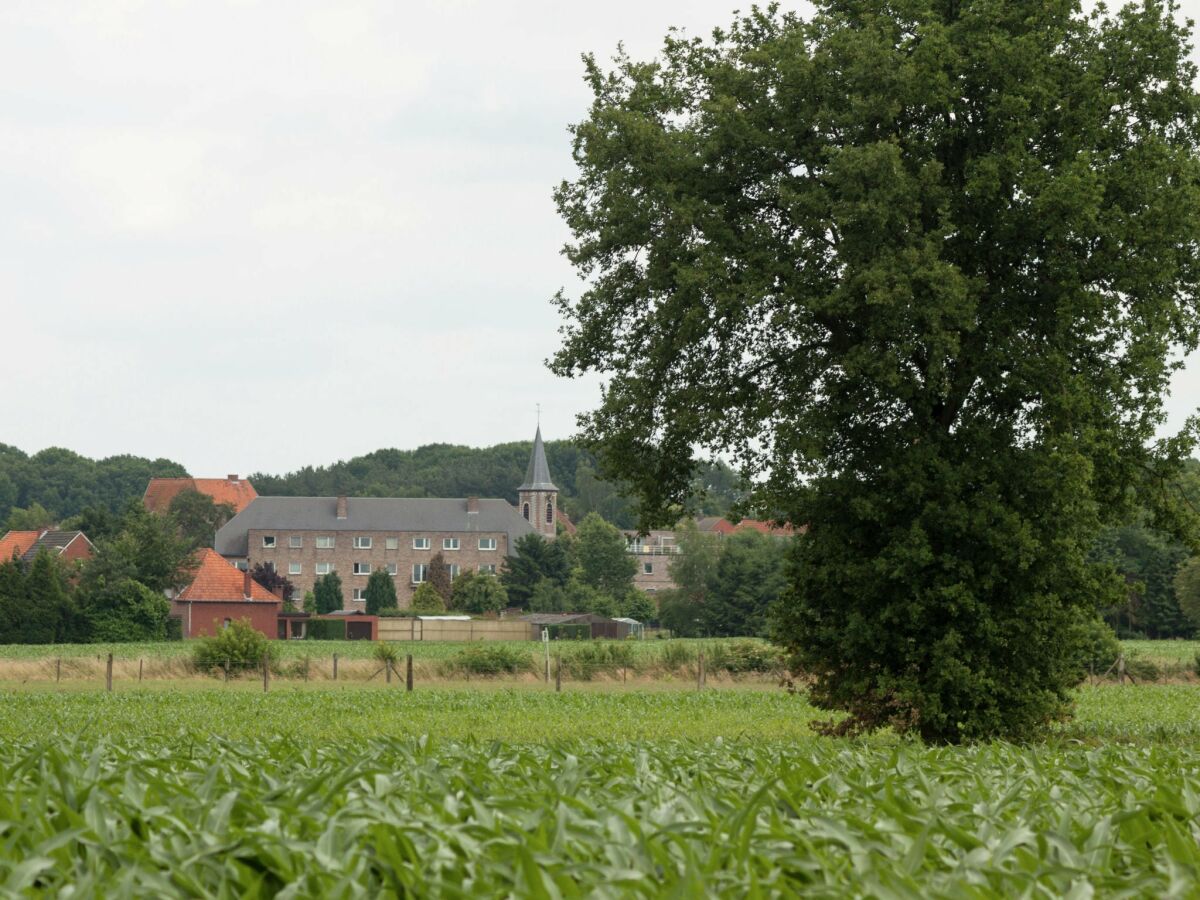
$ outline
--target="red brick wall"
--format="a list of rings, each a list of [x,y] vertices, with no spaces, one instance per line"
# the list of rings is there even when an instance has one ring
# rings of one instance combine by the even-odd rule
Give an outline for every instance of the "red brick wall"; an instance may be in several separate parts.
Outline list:
[[[83,537],[78,537],[67,546],[59,557],[65,561],[83,561],[92,558],[93,554],[91,547]]]
[[[252,627],[274,640],[277,636],[277,617],[282,604],[278,602],[257,601],[253,602],[187,601],[172,601],[172,615],[181,616],[183,638],[211,636],[222,629],[225,618],[232,620],[248,619]],[[189,626],[189,606],[190,610],[190,631]]]

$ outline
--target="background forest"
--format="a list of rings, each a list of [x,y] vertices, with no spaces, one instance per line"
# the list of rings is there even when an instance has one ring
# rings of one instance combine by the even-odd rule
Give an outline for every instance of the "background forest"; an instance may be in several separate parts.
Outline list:
[[[188,476],[186,468],[170,460],[123,455],[94,460],[62,448],[50,448],[31,455],[0,443],[0,522],[7,528],[29,529],[59,524],[81,528],[94,538],[107,536],[130,500],[140,499],[150,478]],[[322,496],[341,494],[357,496],[491,496],[516,501],[516,489],[523,477],[530,450],[528,442],[512,442],[482,449],[440,444],[409,450],[384,449],[327,466],[309,467],[281,475],[253,473],[248,476],[261,495]],[[1113,563],[1129,585],[1122,604],[1101,611],[1121,637],[1191,637],[1197,630],[1176,593],[1179,569],[1192,555],[1188,548],[1149,526],[1148,517],[1105,532],[1094,550],[1097,558]],[[546,443],[551,470],[562,495],[561,506],[576,523],[592,512],[620,528],[633,528],[636,516],[632,505],[615,483],[600,478],[595,457],[580,445],[565,440]],[[729,467],[720,464],[704,466],[697,481],[697,514],[724,515],[743,497],[738,476]],[[1200,506],[1200,461],[1191,461],[1180,488],[1193,504]]]

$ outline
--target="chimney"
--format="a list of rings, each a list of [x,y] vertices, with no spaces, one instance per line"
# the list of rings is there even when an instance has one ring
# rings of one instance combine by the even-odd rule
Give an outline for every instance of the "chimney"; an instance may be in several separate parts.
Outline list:
[[[239,477],[237,473],[232,473],[227,476],[228,481],[235,483],[239,481]]]
[[[250,573],[247,569],[243,574],[244,576],[244,581],[243,590],[245,599],[250,599],[252,595],[251,592],[251,583],[252,581]]]
[[[337,500],[336,519],[343,520],[347,519],[347,497],[343,495],[338,495]]]
[[[468,514],[479,514],[479,497],[472,496],[467,498],[467,510]]]

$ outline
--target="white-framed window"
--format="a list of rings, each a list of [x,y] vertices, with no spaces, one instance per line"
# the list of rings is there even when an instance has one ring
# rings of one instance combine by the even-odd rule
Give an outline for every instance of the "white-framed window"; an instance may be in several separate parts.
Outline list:
[[[234,566],[241,571],[247,571],[249,567],[247,560],[238,560],[234,562]]]
[[[262,538],[262,547],[265,549],[274,549],[276,546],[276,536],[272,535],[264,535]]]
[[[425,537],[414,537],[412,543],[413,550],[427,550],[431,549],[431,542],[429,538]]]
[[[492,575],[496,575],[497,567],[495,564],[481,564],[478,568],[479,574]]]
[[[394,537],[389,537],[385,539],[385,545],[387,550],[398,550],[399,542],[398,538]]]
[[[294,549],[299,549],[303,547],[303,535],[289,535],[289,548]]]
[[[288,572],[289,576],[302,574],[302,564],[298,562],[289,562]]]
[[[412,567],[412,584],[418,584],[425,582],[428,576],[428,564],[414,564]]]
[[[495,551],[497,548],[497,542],[496,538],[480,538],[479,540],[478,549],[482,551]]]
[[[365,601],[365,589],[359,588],[354,588],[353,590],[352,599],[355,601]]]
[[[643,562],[642,566],[643,570],[643,574],[653,574],[653,566],[652,562]]]
[[[448,566],[451,583],[459,576],[460,572],[460,566],[457,564],[449,564]]]
[[[333,549],[335,545],[335,540],[334,536],[325,535],[327,536],[317,536],[315,539],[315,545],[317,549]]]
[[[395,563],[387,563],[387,571],[389,575],[395,577],[398,573],[398,565]]]
[[[353,574],[359,576],[370,575],[371,571],[371,567],[369,563],[365,562],[355,562],[353,565]]]
[[[314,567],[314,571],[316,575],[325,575],[333,571],[333,564],[328,562],[324,562],[322,563],[316,563]]]
[[[355,536],[353,540],[353,545],[354,549],[372,549],[372,538],[369,536]]]
[[[460,542],[459,538],[454,538],[448,537],[443,539],[442,544],[442,550],[459,550],[460,546]]]

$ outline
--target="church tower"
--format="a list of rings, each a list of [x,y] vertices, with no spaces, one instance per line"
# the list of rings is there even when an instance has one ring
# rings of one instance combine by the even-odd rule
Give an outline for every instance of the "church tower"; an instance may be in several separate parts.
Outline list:
[[[524,482],[518,489],[518,509],[522,516],[530,522],[536,532],[549,539],[554,539],[556,534],[557,495],[558,490],[551,480],[539,424],[535,437],[532,452]]]

